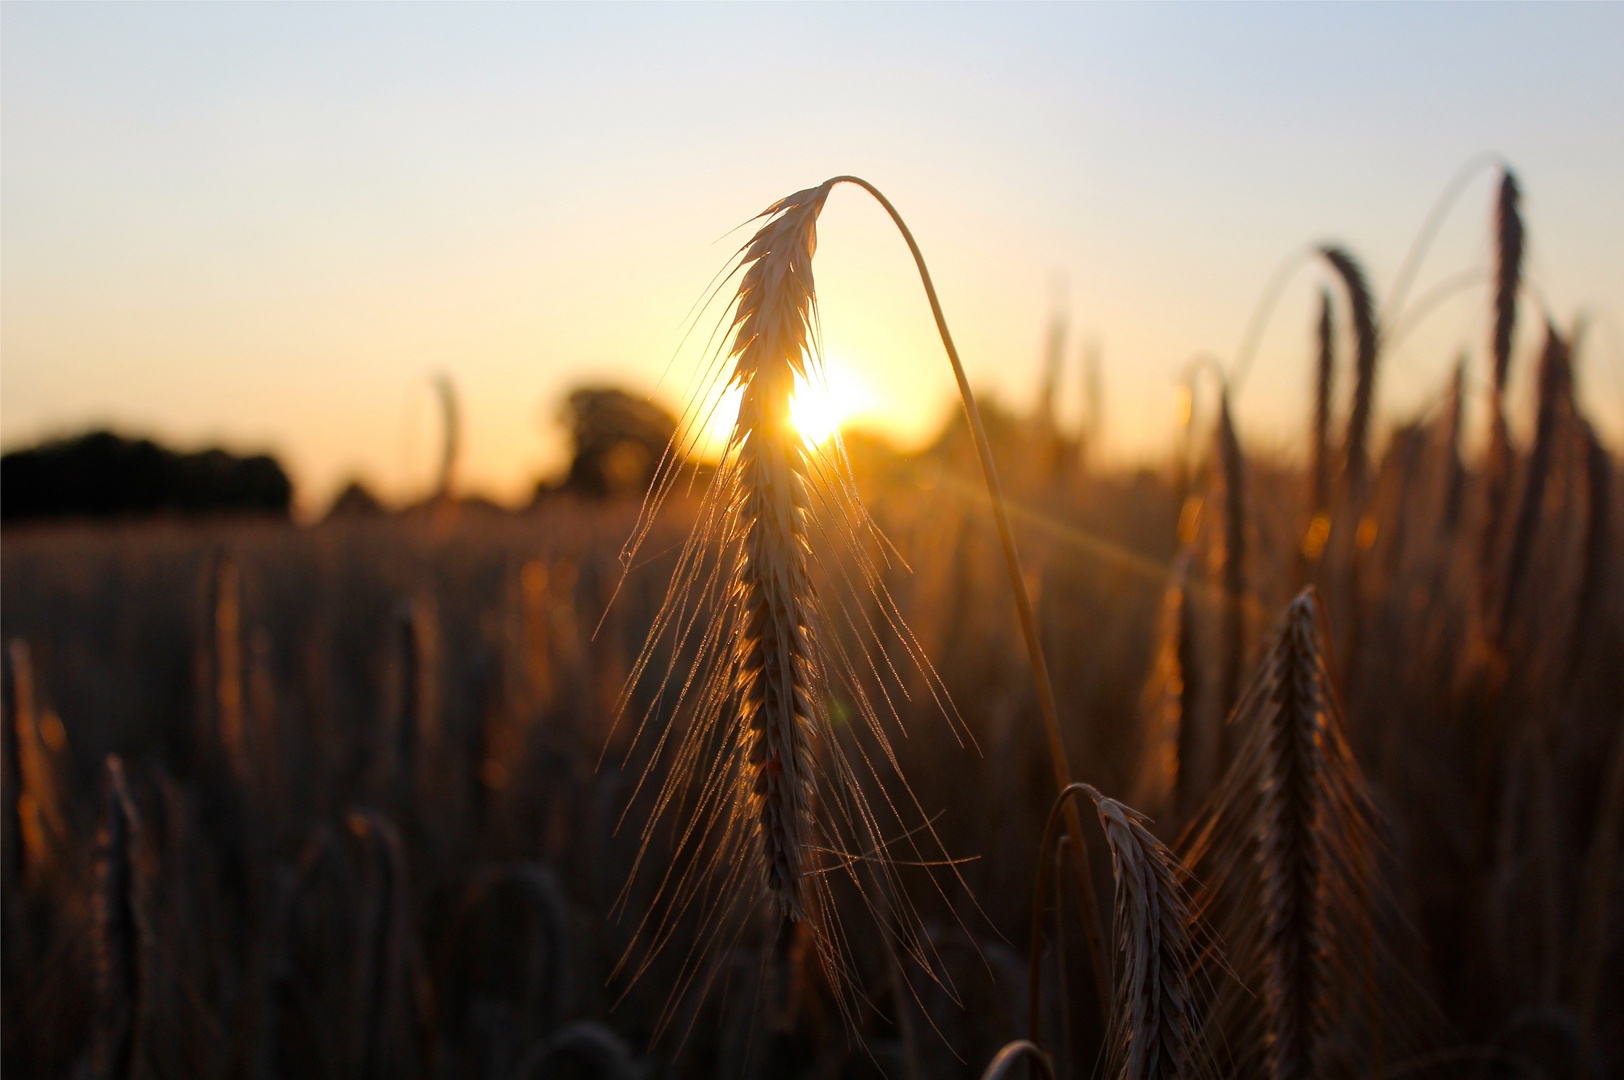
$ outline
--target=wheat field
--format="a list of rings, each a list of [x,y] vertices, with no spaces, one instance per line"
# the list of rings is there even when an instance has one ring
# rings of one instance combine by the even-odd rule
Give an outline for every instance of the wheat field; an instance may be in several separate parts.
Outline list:
[[[1584,329],[1540,308],[1523,285],[1518,183],[1504,172],[1490,229],[1497,265],[1484,341],[1489,423],[1481,454],[1462,421],[1471,384],[1459,371],[1420,416],[1387,421],[1373,409],[1384,347],[1405,313],[1383,313],[1357,256],[1335,245],[1317,251],[1322,311],[1303,335],[1303,381],[1316,387],[1298,453],[1260,452],[1234,418],[1239,364],[1192,366],[1187,436],[1154,467],[1107,469],[1050,414],[974,407],[919,248],[903,226],[968,407],[926,451],[905,455],[862,435],[814,446],[787,424],[794,379],[816,377],[815,220],[830,182],[773,204],[745,248],[715,377],[744,395],[722,462],[695,465],[685,424],[654,472],[649,499],[560,496],[512,514],[443,495],[417,511],[299,525],[247,521],[8,525],[0,558],[5,604],[3,1066],[10,1076],[354,1078],[1106,1076],[1110,1078],[1624,1077],[1624,584],[1619,461],[1578,407],[1573,380]],[[1519,441],[1507,419],[1508,373],[1526,363],[1538,373],[1532,435]],[[1537,352],[1513,353],[1517,320],[1540,328]],[[1332,378],[1353,380],[1347,416],[1333,410]]]

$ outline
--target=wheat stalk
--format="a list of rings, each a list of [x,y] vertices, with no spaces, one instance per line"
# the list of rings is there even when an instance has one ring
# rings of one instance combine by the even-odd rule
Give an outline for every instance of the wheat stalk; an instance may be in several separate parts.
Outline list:
[[[216,734],[232,775],[239,785],[246,784],[248,761],[246,742],[241,627],[241,574],[236,560],[223,553],[215,566],[213,620],[214,692],[217,722]]]
[[[1030,1062],[1033,1073],[1042,1080],[1057,1080],[1052,1059],[1041,1047],[1029,1040],[1013,1040],[1001,1047],[981,1074],[981,1080],[1002,1080],[1015,1074],[1015,1070],[1024,1062]]]

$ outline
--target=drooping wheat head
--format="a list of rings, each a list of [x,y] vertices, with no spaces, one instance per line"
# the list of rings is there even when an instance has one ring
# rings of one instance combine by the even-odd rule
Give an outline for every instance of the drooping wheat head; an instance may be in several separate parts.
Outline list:
[[[775,202],[742,252],[720,386],[737,394],[738,414],[629,685],[654,668],[660,691],[630,742],[638,748],[655,715],[664,720],[638,791],[659,763],[664,775],[643,833],[638,868],[662,851],[656,909],[643,915],[636,950],[624,959],[634,980],[681,932],[677,915],[687,908],[704,912],[698,936],[684,939],[673,998],[704,987],[703,959],[760,910],[771,912],[763,940],[806,942],[839,994],[847,945],[834,931],[828,875],[839,874],[875,909],[874,889],[883,889],[911,970],[930,969],[916,917],[897,887],[891,847],[900,842],[915,860],[941,860],[940,843],[900,774],[881,716],[895,720],[903,686],[898,669],[917,669],[950,718],[951,706],[884,586],[877,563],[888,551],[858,499],[841,441],[812,444],[793,425],[790,406],[798,385],[821,382],[812,269],[817,217],[835,180]],[[669,462],[681,459],[710,405],[692,406]],[[675,470],[663,463],[650,504],[655,509],[675,484]],[[869,799],[890,782],[900,783],[904,798]],[[830,702],[837,698],[847,717],[837,733]]]
[[[1106,1038],[1106,1075],[1116,1080],[1184,1080],[1213,1075],[1212,1062],[1205,1042],[1206,1002],[1200,979],[1202,957],[1210,945],[1202,935],[1185,886],[1187,871],[1174,855],[1146,829],[1144,816],[1089,787],[1109,846],[1116,883],[1113,946],[1116,956],[1116,974]]]

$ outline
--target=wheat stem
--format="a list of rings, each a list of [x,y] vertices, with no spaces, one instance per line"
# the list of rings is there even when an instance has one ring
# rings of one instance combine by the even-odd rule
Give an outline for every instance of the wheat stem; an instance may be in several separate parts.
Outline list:
[[[853,183],[871,194],[889,214],[912,253],[941,339],[953,369],[989,493],[1028,658],[1034,676],[1056,789],[1063,791],[1072,783],[1072,775],[1060,725],[1052,686],[1007,509],[980,413],[947,324],[934,286],[918,244],[897,210],[877,188],[856,176],[842,175],[829,180],[827,185],[843,182]],[[1088,851],[1080,817],[1069,800],[1065,810],[1068,835],[1072,841],[1073,864],[1084,906],[1084,931],[1102,1007],[1109,998],[1106,960],[1096,901],[1088,868]]]

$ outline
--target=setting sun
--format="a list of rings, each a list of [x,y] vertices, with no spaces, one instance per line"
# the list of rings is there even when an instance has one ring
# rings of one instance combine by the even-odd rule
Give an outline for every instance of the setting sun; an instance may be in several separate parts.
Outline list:
[[[839,429],[857,416],[869,413],[876,403],[870,391],[852,372],[850,366],[839,360],[826,360],[820,373],[808,379],[797,376],[795,392],[791,402],[791,420],[806,442],[815,446],[824,443]],[[712,405],[702,409],[704,435],[699,444],[699,451],[703,456],[718,457],[722,454],[735,423],[742,391],[735,386],[723,390]]]
[[[804,438],[814,445],[824,442],[849,420],[869,404],[869,395],[844,364],[826,363],[821,374],[810,379],[797,378],[797,386],[791,405],[791,419]]]

